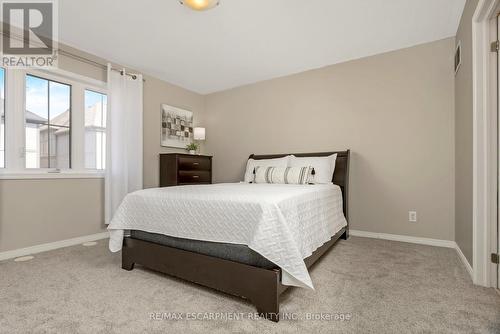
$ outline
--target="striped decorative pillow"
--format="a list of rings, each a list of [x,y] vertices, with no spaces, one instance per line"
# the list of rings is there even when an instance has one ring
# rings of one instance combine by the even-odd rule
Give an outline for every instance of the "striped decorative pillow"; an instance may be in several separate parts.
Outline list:
[[[254,183],[261,183],[284,184],[304,184],[313,183],[314,172],[314,168],[309,166],[310,167],[267,167],[257,166],[254,171]]]

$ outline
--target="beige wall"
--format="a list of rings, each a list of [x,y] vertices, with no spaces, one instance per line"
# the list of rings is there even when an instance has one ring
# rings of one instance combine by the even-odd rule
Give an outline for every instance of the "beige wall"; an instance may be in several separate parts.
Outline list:
[[[41,179],[37,180],[0,180],[0,252],[98,233],[105,231],[103,206],[104,192],[102,179]],[[204,97],[200,95],[167,83],[146,75],[143,92],[144,104],[144,187],[152,187],[158,185],[158,153],[175,150],[160,147],[160,103],[166,103],[192,110],[195,114],[195,123],[203,122]],[[59,60],[59,68],[99,80],[106,81],[106,72],[103,68],[68,57],[61,56]],[[63,45],[64,50],[92,59],[100,63],[106,63],[104,60]]]
[[[214,153],[214,176],[216,181],[241,181],[246,160],[250,153],[306,152],[340,150],[348,148],[352,149],[350,208],[352,229],[450,240],[454,240],[454,85],[453,60],[454,38],[439,41],[255,84],[206,96],[207,150]],[[408,223],[408,210],[418,211],[418,223]]]
[[[49,180],[0,180],[0,252],[87,235],[98,233],[104,231],[103,224],[103,179],[53,179]]]
[[[473,194],[473,104],[472,71],[472,17],[477,6],[479,0],[467,0],[457,33],[456,40],[461,42],[462,54],[462,64],[455,78],[455,162],[456,174],[455,185],[456,191],[455,214],[455,240],[471,265],[473,260],[472,253],[472,216]]]
[[[103,67],[96,64],[92,65],[91,63],[82,61],[73,57],[66,56],[63,54],[61,54],[58,60],[58,67],[64,70],[105,82],[107,79],[107,71]],[[107,62],[103,59],[78,50],[74,48],[64,45],[60,44],[59,47],[65,51],[76,56],[80,56],[100,64],[106,64]]]

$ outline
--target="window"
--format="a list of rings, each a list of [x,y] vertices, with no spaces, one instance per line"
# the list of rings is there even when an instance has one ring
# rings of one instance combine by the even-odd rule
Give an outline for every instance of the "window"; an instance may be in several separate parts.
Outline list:
[[[0,68],[0,178],[100,178],[104,177],[106,142],[106,116],[107,106],[106,83],[104,82],[59,69],[46,70],[42,69],[4,69]]]
[[[25,143],[25,162],[26,168],[45,168],[68,169],[71,165],[71,86],[66,84],[30,75],[26,75]]]
[[[5,168],[5,114],[4,109],[5,111],[5,70],[2,68],[0,68],[0,168]]]
[[[97,169],[101,170],[105,168],[106,146],[106,124],[107,102],[107,96],[104,94],[89,90],[85,90],[85,155],[85,168],[92,169]]]

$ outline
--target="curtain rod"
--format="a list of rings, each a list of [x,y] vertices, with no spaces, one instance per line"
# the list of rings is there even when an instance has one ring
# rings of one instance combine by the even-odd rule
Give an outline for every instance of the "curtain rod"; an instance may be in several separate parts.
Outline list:
[[[79,61],[89,64],[102,69],[105,70],[107,69],[107,65],[105,65],[91,59],[78,55],[75,54],[62,49],[58,49],[58,53],[60,54]],[[126,75],[131,77],[133,80],[137,79],[138,74],[132,73],[127,73],[125,72]],[[122,76],[124,73],[123,69],[118,69],[111,67],[111,71],[119,72]],[[147,80],[143,79],[144,83]]]
[[[107,65],[101,63],[85,57],[70,52],[62,49],[57,49],[57,53],[76,60],[86,63],[104,70],[107,70]],[[24,41],[24,37],[19,36],[19,35],[12,32],[1,31],[1,34],[7,36],[7,37],[16,39],[20,41]],[[124,73],[133,79],[137,79],[138,74],[130,73]],[[123,69],[117,69],[112,67],[111,70],[119,73],[124,74]],[[143,77],[143,82],[147,81]]]

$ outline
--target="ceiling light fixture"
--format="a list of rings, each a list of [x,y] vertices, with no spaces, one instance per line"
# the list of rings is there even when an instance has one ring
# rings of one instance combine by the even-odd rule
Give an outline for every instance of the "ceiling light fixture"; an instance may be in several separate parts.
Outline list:
[[[219,4],[220,0],[179,0],[180,4],[184,5],[194,10],[201,11],[209,10],[210,9],[215,7]]]

